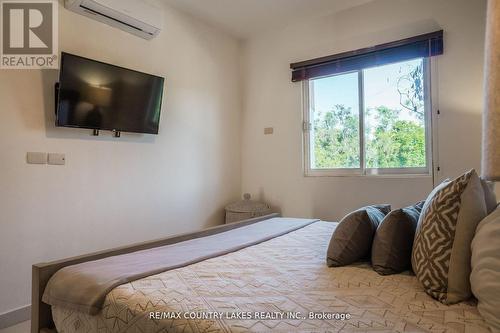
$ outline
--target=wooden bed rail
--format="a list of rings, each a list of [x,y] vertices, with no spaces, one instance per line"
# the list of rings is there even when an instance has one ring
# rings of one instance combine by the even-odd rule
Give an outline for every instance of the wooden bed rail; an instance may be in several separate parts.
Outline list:
[[[188,240],[212,235],[248,225],[275,217],[279,217],[280,213],[274,213],[263,216],[228,224],[221,225],[194,232],[171,236],[166,238],[143,242],[111,249],[78,256],[46,263],[40,263],[32,266],[32,298],[31,333],[54,333],[56,332],[52,318],[51,306],[42,302],[42,297],[46,286],[50,278],[60,269],[64,267],[90,261],[152,248],[176,243]]]

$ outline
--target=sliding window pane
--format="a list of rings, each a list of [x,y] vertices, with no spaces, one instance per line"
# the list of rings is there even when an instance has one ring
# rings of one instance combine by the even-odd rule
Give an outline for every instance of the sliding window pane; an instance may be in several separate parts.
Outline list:
[[[311,169],[352,168],[360,168],[359,110],[358,79],[358,72],[310,80],[310,118],[312,125],[310,133],[310,139]]]
[[[423,60],[418,59],[367,69],[363,72],[364,77],[365,133],[365,150],[366,168],[417,168],[426,167],[426,150]]]

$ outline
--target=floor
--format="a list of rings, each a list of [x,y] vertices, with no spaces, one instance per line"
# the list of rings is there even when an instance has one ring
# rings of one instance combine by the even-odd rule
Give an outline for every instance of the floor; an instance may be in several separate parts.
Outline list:
[[[0,329],[0,333],[29,333],[30,331],[30,321],[27,321],[23,322],[14,326],[9,327],[4,329]]]

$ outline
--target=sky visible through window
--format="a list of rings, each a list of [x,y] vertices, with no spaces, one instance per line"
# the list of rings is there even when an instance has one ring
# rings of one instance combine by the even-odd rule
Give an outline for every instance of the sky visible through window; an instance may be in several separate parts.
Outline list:
[[[423,86],[423,58],[371,68],[363,70],[364,112],[365,159],[367,168],[390,168],[425,167],[425,132]],[[311,103],[311,119],[313,126],[311,144],[314,148],[311,152],[311,168],[360,168],[359,133],[359,121],[358,72],[353,72],[312,80]]]
[[[400,102],[400,97],[397,91],[397,82],[402,70],[406,72],[422,63],[422,59],[414,60],[366,69],[364,73],[365,108],[370,108],[377,107],[382,105],[392,109],[402,109]],[[358,74],[356,73],[344,74],[319,79],[314,81],[314,111],[323,113],[329,110],[335,105],[343,105],[353,107],[354,112],[358,113]],[[401,116],[413,119],[408,112],[404,112]]]

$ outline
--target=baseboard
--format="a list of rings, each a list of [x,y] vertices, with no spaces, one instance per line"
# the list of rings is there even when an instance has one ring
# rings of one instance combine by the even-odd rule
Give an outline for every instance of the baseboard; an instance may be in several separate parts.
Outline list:
[[[1,313],[0,316],[0,329],[1,329],[12,326],[25,321],[29,320],[31,316],[31,305],[26,305],[28,306],[21,307],[5,313]]]

